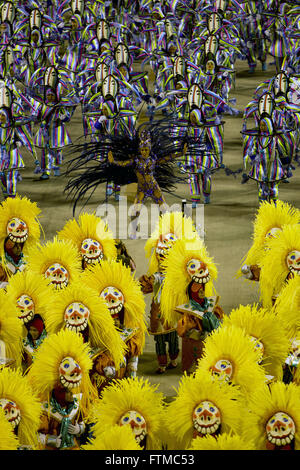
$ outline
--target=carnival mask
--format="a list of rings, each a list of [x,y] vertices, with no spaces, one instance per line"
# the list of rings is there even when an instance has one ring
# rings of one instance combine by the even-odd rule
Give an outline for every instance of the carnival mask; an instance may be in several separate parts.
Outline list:
[[[33,9],[30,14],[29,20],[31,29],[35,28],[40,29],[41,27],[42,21],[42,17],[41,13],[39,9]]]
[[[216,0],[215,4],[215,8],[218,10],[216,11],[225,12],[227,8],[227,0]]]
[[[217,432],[221,425],[221,415],[220,411],[212,402],[208,401],[203,401],[198,405],[196,406],[193,412],[193,425],[196,430],[200,433],[204,435],[208,435],[213,434]]]
[[[293,250],[295,251],[290,252],[287,257],[287,265],[290,271],[293,275],[300,275],[300,252],[296,250]]]
[[[19,424],[21,420],[21,413],[20,409],[15,402],[5,398],[0,398],[0,406],[3,410],[6,418],[8,422],[12,425],[13,428],[16,428]]]
[[[114,99],[118,93],[118,82],[114,76],[110,74],[103,79],[102,86],[102,94],[105,100],[110,99],[110,98]]]
[[[88,324],[88,320],[90,315],[90,311],[86,306],[81,303],[77,302],[72,302],[66,309],[64,315],[64,319],[67,329],[74,331],[78,333],[85,330]]]
[[[3,107],[10,108],[12,104],[12,94],[9,88],[5,86],[0,88],[0,107]]]
[[[73,13],[74,14],[78,14],[81,16],[83,15],[84,11],[84,6],[85,8],[84,1],[85,0],[71,0],[71,9]]]
[[[217,361],[215,365],[210,368],[211,371],[213,376],[216,377],[220,378],[221,380],[225,380],[226,382],[230,382],[233,374],[233,368],[232,364],[229,360],[223,359],[221,359]]]
[[[277,74],[274,81],[274,87],[275,95],[279,95],[281,94],[285,96],[287,92],[289,83],[289,80],[287,76],[284,72],[281,72]]]
[[[29,295],[25,294],[23,294],[17,299],[18,317],[25,324],[32,320],[34,316],[35,312],[35,309],[33,300]]]
[[[217,37],[213,35],[211,35],[206,39],[205,44],[205,54],[207,55],[210,53],[214,55],[215,55],[218,49],[219,45],[219,43]]]
[[[77,387],[81,384],[82,376],[82,372],[80,367],[78,363],[71,357],[64,357],[59,366],[59,374],[60,382],[65,388],[69,389]]]
[[[201,108],[203,100],[203,93],[199,84],[194,84],[189,87],[187,94],[187,98],[188,102],[190,108]]]
[[[250,336],[250,339],[253,344],[255,350],[258,354],[258,364],[261,364],[262,360],[263,362],[264,351],[264,347],[263,343],[254,336]]]
[[[185,59],[181,56],[177,56],[174,61],[173,70],[173,72],[174,76],[180,79],[184,78],[185,77],[186,69]]]
[[[125,43],[120,43],[116,46],[114,55],[118,66],[122,64],[129,65],[129,50]]]
[[[64,288],[68,285],[69,281],[69,276],[68,272],[62,265],[58,263],[54,263],[53,265],[49,266],[45,272],[44,277],[50,281],[50,285],[51,283],[55,289],[59,290]]]
[[[83,241],[81,245],[80,252],[84,261],[88,264],[94,264],[99,263],[104,257],[102,245],[97,241],[93,239],[88,238]]]
[[[177,239],[176,235],[172,233],[169,233],[164,235],[160,235],[160,237],[157,243],[156,248],[156,255],[160,258],[164,258],[166,255],[168,250],[170,249]]]
[[[129,424],[131,426],[136,442],[139,443],[146,437],[147,433],[147,427],[146,422],[144,418],[140,413],[136,411],[131,410],[121,416],[119,423],[120,426],[128,425]]]
[[[210,281],[210,276],[209,271],[206,264],[201,261],[198,259],[191,259],[187,264],[187,272],[193,281],[200,284],[205,284]]]
[[[106,20],[101,19],[97,25],[96,30],[97,37],[100,43],[102,39],[109,39],[110,35],[110,29],[109,25]]]
[[[16,217],[10,220],[7,225],[7,233],[8,237],[12,242],[17,243],[25,243],[28,237],[28,228],[26,222]]]
[[[267,437],[268,441],[277,446],[284,446],[291,443],[295,436],[295,424],[293,420],[290,416],[283,412],[276,412],[268,421],[266,427]]]
[[[273,111],[274,105],[272,96],[268,93],[264,93],[260,98],[258,102],[258,112],[260,116],[265,116],[263,115],[270,116],[271,116]]]
[[[5,2],[2,7],[1,10],[1,16],[2,22],[6,22],[7,20],[11,25],[15,18],[15,8],[13,3],[9,2]]]
[[[101,292],[100,297],[103,298],[112,316],[112,317],[116,317],[120,311],[121,311],[124,306],[124,297],[121,291],[118,289],[114,287],[110,286],[108,286]]]
[[[217,31],[221,26],[222,21],[220,15],[217,13],[211,13],[208,18],[207,25],[207,26],[209,33],[212,33]]]
[[[168,19],[164,21],[165,25],[165,29],[167,40],[169,40],[173,38],[174,37],[174,33],[171,21]]]
[[[107,64],[103,63],[98,63],[96,67],[95,76],[96,77],[96,81],[102,83],[102,81],[106,78],[109,73],[109,68]]]
[[[58,80],[58,74],[56,69],[55,68],[55,67],[50,66],[46,68],[46,69],[44,77],[44,85],[47,86],[51,87],[52,89],[56,89],[57,84]]]

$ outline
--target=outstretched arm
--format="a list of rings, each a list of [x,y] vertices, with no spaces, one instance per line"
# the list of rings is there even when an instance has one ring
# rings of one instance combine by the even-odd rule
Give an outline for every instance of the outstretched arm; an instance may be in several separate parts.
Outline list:
[[[109,151],[108,154],[108,160],[111,164],[115,164],[115,165],[124,167],[129,166],[131,166],[133,163],[133,159],[122,161],[115,161],[113,155],[111,151]]]

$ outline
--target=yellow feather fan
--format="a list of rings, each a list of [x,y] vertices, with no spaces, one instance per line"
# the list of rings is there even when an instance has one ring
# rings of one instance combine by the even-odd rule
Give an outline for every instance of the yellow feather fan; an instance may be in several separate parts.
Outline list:
[[[79,216],[78,221],[75,219],[68,220],[62,230],[58,234],[58,239],[63,240],[70,240],[76,247],[79,253],[81,254],[81,249],[83,241],[89,239],[96,240],[101,246],[103,250],[104,259],[112,260],[117,258],[117,251],[114,238],[111,231],[101,218],[93,214],[84,213]]]
[[[114,381],[113,384],[105,388],[102,393],[101,398],[96,401],[89,416],[89,421],[95,423],[94,432],[96,436],[102,431],[104,426],[113,426],[119,423],[123,415],[130,411],[134,411],[140,414],[145,421],[146,425],[146,450],[160,449],[160,431],[162,423],[161,418],[163,411],[163,394],[157,391],[158,385],[152,385],[149,381],[142,378],[125,378],[119,381]]]
[[[95,399],[98,394],[92,385],[89,376],[89,372],[92,367],[92,361],[89,354],[90,350],[89,345],[83,342],[83,338],[71,330],[61,330],[56,334],[48,335],[38,349],[36,354],[34,364],[29,368],[28,377],[33,388],[39,396],[41,400],[48,400],[53,389],[60,383],[59,368],[60,364],[64,358],[69,357],[73,358],[79,365],[82,373],[82,379],[79,387],[73,388],[73,393],[82,393],[83,400],[79,403],[85,413],[89,406],[91,401]]]
[[[163,264],[163,271],[165,275],[164,285],[162,289],[160,306],[162,315],[165,321],[171,325],[176,324],[180,317],[175,311],[176,306],[184,304],[188,302],[188,294],[187,289],[192,279],[187,270],[187,265],[190,260],[196,259],[206,264],[210,277],[209,281],[205,285],[205,295],[208,296],[214,295],[213,281],[217,279],[217,268],[213,260],[208,254],[206,247],[201,239],[199,238],[194,241],[188,240],[178,240],[167,255]]]
[[[0,406],[0,451],[5,450],[7,451],[18,450],[19,444],[20,446],[19,441],[17,437],[14,433],[13,429],[11,425],[6,418],[4,412]]]
[[[211,374],[205,371],[200,371],[196,377],[184,375],[180,380],[178,390],[173,401],[167,405],[165,416],[165,425],[169,433],[169,437],[170,441],[176,442],[176,448],[180,450],[184,450],[190,447],[196,431],[194,427],[195,411],[203,401],[207,401],[212,403],[215,408],[214,410],[219,412],[220,417],[221,433],[230,431],[239,432],[240,428],[240,417],[243,400],[237,388],[224,382],[219,381],[213,378]]]
[[[225,370],[229,364],[230,375],[228,374],[231,383],[239,388],[247,400],[248,394],[252,392],[259,385],[265,382],[265,373],[263,368],[258,364],[259,354],[254,348],[249,336],[245,334],[244,330],[234,325],[228,326],[222,326],[212,332],[204,341],[204,347],[203,356],[198,362],[197,368],[195,372],[196,376],[203,371],[209,371],[214,375],[214,369]]]
[[[286,336],[278,319],[274,312],[261,308],[257,305],[250,305],[244,306],[240,305],[237,309],[233,309],[229,316],[224,317],[222,326],[233,325],[243,329],[245,333],[255,340],[253,344],[254,348],[257,344],[257,341],[262,343],[262,358],[261,364],[268,375],[272,375],[278,380],[282,380],[282,367],[289,352],[290,344],[288,337]]]
[[[2,355],[8,359],[14,361],[11,365],[12,368],[17,368],[21,366],[23,346],[22,345],[22,323],[17,316],[17,310],[11,298],[2,290],[0,290],[0,341],[3,342],[0,348]]]
[[[287,260],[289,254],[296,250],[300,252],[300,224],[293,225],[288,225],[284,226],[276,238],[270,239],[267,244],[267,251],[261,263],[260,284],[261,300],[264,308],[272,308],[273,302],[273,298],[279,294],[285,283],[287,276],[291,274]]]
[[[142,449],[138,444],[135,439],[130,426],[129,425],[123,426],[116,425],[112,425],[102,429],[100,433],[96,435],[94,439],[89,443],[81,447],[82,450],[100,450],[104,451],[111,450],[123,450],[121,451],[132,450],[137,451]]]
[[[104,260],[102,263],[94,266],[89,269],[84,271],[81,276],[81,281],[86,285],[96,291],[99,296],[106,287],[114,287],[121,291],[124,297],[124,326],[127,328],[139,328],[140,342],[140,352],[143,349],[145,341],[146,324],[145,321],[145,300],[139,282],[136,280],[131,272],[130,268],[117,261],[110,261]]]
[[[273,229],[281,229],[284,225],[300,223],[300,211],[287,203],[277,199],[276,203],[272,201],[270,202],[265,201],[261,202],[254,221],[254,227],[252,239],[253,241],[252,245],[248,252],[243,259],[241,264],[254,265],[260,265],[261,260],[265,253],[265,245],[269,232]],[[269,235],[277,236],[278,232],[278,231],[274,233]],[[241,275],[240,270],[239,273]]]
[[[59,282],[56,287],[64,288],[65,285],[68,285],[76,279],[80,275],[81,269],[81,260],[77,251],[71,241],[59,240],[55,237],[52,241],[47,241],[44,245],[40,245],[33,249],[29,252],[27,269],[44,277],[50,273],[49,267],[53,271],[53,265],[58,264],[64,271],[64,273],[58,281],[62,279],[66,283]],[[51,287],[56,285],[51,282],[50,281]],[[52,279],[49,276],[48,280]]]
[[[47,323],[47,318],[49,311],[49,306],[53,295],[53,291],[48,285],[47,280],[40,275],[30,271],[25,270],[25,271],[16,273],[15,275],[11,277],[10,281],[6,289],[7,294],[12,300],[17,309],[16,314],[22,316],[21,308],[18,305],[18,301],[22,295],[29,297],[29,301],[32,300],[33,304],[33,315],[37,314],[41,316],[46,327]],[[26,334],[27,336],[27,329]]]
[[[224,433],[215,437],[209,435],[202,438],[198,437],[193,440],[191,448],[188,450],[195,451],[202,451],[200,450],[209,451],[224,451],[237,450],[246,451],[255,450],[253,441],[247,441],[243,440],[241,436],[233,433]]]
[[[174,241],[183,238],[193,241],[198,237],[193,220],[189,217],[184,216],[181,212],[167,212],[160,216],[157,226],[145,244],[145,256],[150,259],[149,268],[149,275],[151,275],[159,270],[159,265],[155,250],[160,237],[170,234],[174,235]]]
[[[34,390],[30,385],[27,376],[22,376],[21,370],[13,370],[6,368],[0,372],[0,399],[5,399],[15,403],[19,409],[21,418],[18,427],[17,435],[20,445],[30,446],[35,450],[37,447],[38,430],[40,423],[41,406]]]
[[[276,413],[285,413],[278,418],[289,425],[290,417],[293,421],[295,426],[295,450],[300,450],[300,411],[299,388],[296,384],[292,383],[288,384],[279,381],[273,383],[268,386],[266,385],[257,388],[251,396],[248,402],[248,407],[243,416],[242,436],[245,441],[252,440],[254,443],[256,450],[266,450],[266,445],[268,442],[266,425],[274,425],[269,420],[273,421],[272,419]],[[274,438],[274,430],[271,430],[270,439]],[[269,445],[273,443],[269,442]]]
[[[121,338],[115,326],[107,306],[103,299],[99,297],[97,292],[81,283],[83,282],[75,281],[72,285],[58,293],[53,300],[50,306],[50,310],[47,323],[47,330],[49,334],[56,333],[62,329],[68,328],[65,319],[65,313],[72,303],[78,303],[89,311],[89,316],[87,322],[89,343],[92,349],[99,348],[107,349],[116,365],[121,363],[123,359],[125,344]]]
[[[18,218],[26,223],[28,231],[28,238],[24,244],[23,251],[24,255],[27,255],[29,249],[37,243],[40,237],[41,229],[39,218],[41,211],[34,202],[31,202],[27,197],[21,197],[17,195],[15,198],[8,198],[0,204],[0,258],[5,267],[5,261],[4,242],[8,235],[7,228],[8,223],[14,218]]]
[[[296,276],[288,280],[281,290],[281,291],[275,303],[274,308],[275,314],[276,312],[278,322],[285,331],[288,338],[291,339],[295,337],[298,333],[300,329],[300,320],[299,316],[300,308],[300,276]]]

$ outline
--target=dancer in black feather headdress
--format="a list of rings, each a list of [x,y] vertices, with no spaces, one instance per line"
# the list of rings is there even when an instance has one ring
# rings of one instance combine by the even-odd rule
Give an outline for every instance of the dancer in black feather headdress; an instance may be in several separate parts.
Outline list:
[[[137,191],[134,203],[136,216],[138,216],[142,204],[146,198],[150,198],[160,206],[160,211],[164,211],[165,200],[162,193],[166,192],[170,193],[175,190],[175,185],[183,181],[183,177],[176,175],[176,158],[181,156],[183,143],[179,144],[169,137],[169,122],[161,121],[141,124],[131,138],[126,136],[109,136],[103,141],[91,143],[76,149],[81,153],[69,162],[66,174],[70,179],[65,189],[74,202],[74,212],[79,201],[90,193],[89,198],[98,186],[109,181],[122,186],[132,183],[137,183]]]

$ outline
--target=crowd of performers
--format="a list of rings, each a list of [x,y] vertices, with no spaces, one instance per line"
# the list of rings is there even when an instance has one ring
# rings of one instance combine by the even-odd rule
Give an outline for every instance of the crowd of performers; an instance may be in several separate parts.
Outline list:
[[[278,182],[289,179],[299,151],[299,9],[297,2],[253,1],[242,3],[235,1],[94,1],[74,0],[61,2],[1,2],[1,182],[4,198],[0,210],[0,449],[72,450],[300,450],[300,320],[300,211],[278,198]],[[274,57],[277,75],[259,86],[243,115],[244,182],[252,178],[258,182],[260,203],[253,224],[251,245],[236,268],[240,282],[257,283],[260,295],[256,304],[238,305],[227,313],[215,286],[219,268],[191,218],[180,212],[168,212],[163,193],[171,191],[180,181],[188,181],[193,204],[210,201],[212,173],[219,169],[229,170],[223,160],[224,114],[238,114],[230,95],[235,83],[235,60],[245,59],[252,74],[259,60],[266,70],[268,53]],[[134,260],[121,240],[114,238],[111,228],[96,214],[85,212],[66,221],[53,239],[43,240],[42,213],[36,203],[15,191],[25,161],[20,152],[23,146],[31,153],[41,181],[61,175],[65,146],[76,153],[67,163],[68,191],[76,205],[105,182],[107,197],[119,198],[121,186],[137,182],[135,202],[137,216],[145,199],[150,198],[161,208],[157,225],[144,247],[149,264],[138,279]],[[139,373],[138,367],[148,333],[153,337],[159,375],[181,367],[182,377],[171,401]],[[82,113],[83,143],[72,143],[67,127],[78,108]],[[141,124],[138,117],[145,106],[150,120]],[[148,89],[148,70],[154,75],[155,91]],[[151,309],[148,317],[145,295],[151,294]]]
[[[1,1],[0,45],[0,134],[1,138],[0,181],[4,197],[14,197],[25,164],[23,150],[30,152],[34,161],[34,171],[42,181],[61,174],[64,155],[70,148],[75,155],[66,172],[71,180],[66,189],[79,200],[100,184],[106,183],[106,195],[119,199],[121,187],[132,182],[139,183],[135,201],[138,206],[148,197],[161,206],[165,203],[162,191],[181,181],[187,183],[193,205],[210,202],[213,173],[220,169],[232,174],[223,159],[224,116],[239,114],[230,95],[235,86],[235,60],[244,60],[249,66],[249,73],[253,73],[259,60],[266,71],[268,56],[276,63],[276,76],[258,86],[243,115],[244,123],[242,129],[244,182],[250,179],[257,181],[259,200],[277,200],[279,183],[292,177],[293,163],[299,160],[299,6],[297,1],[282,2],[274,0],[240,2],[236,0],[191,1],[183,0],[164,1],[130,0],[105,2],[83,0],[47,1],[29,0],[25,2]],[[68,128],[75,114],[82,120],[82,145],[72,142]],[[156,123],[155,130],[141,129],[139,117],[146,113],[149,123]]]
[[[109,226],[95,214],[83,212],[76,218],[69,219],[53,239],[42,241],[42,212],[29,198],[17,196],[5,199],[0,208],[0,280],[0,450],[13,450],[164,450],[300,450],[300,386],[300,211],[284,201],[261,202],[253,221],[253,232],[248,252],[242,254],[236,274],[240,282],[257,283],[259,295],[256,303],[236,306],[225,312],[216,285],[218,265],[209,252],[192,219],[180,211],[161,214],[144,248],[148,265],[141,276],[137,277],[135,263],[123,242],[114,238]],[[144,352],[146,335],[153,339],[158,365],[157,374],[168,374],[171,369],[181,369],[178,387],[169,398],[139,372],[139,362]],[[149,315],[146,306],[146,294],[152,297]]]

